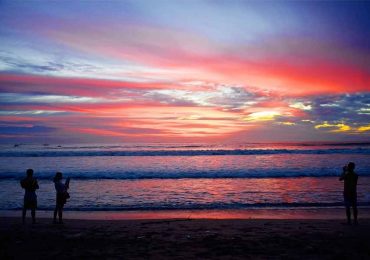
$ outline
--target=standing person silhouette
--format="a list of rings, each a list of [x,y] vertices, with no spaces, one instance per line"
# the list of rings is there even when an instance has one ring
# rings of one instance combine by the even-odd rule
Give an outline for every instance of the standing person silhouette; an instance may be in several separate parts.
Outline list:
[[[25,189],[24,199],[24,203],[22,213],[22,220],[24,224],[25,222],[26,213],[27,209],[31,209],[32,223],[35,224],[36,222],[35,216],[35,212],[37,207],[37,200],[36,189],[40,189],[37,181],[38,180],[33,177],[33,169],[27,169],[26,174],[26,178],[22,179],[20,183],[22,188]]]
[[[57,223],[56,218],[58,213],[59,220],[59,224],[63,224],[63,209],[64,205],[69,197],[69,195],[67,191],[69,188],[69,184],[70,178],[67,178],[66,182],[62,184],[62,179],[63,177],[61,172],[57,172],[53,180],[55,185],[56,193],[56,205],[54,210],[54,214],[53,223],[55,224]]]
[[[357,188],[358,176],[354,171],[355,167],[355,163],[351,162],[347,164],[349,165],[343,167],[343,172],[339,179],[340,181],[344,180],[344,189],[343,193],[345,206],[346,208],[347,224],[351,225],[351,212],[350,208],[352,207],[353,209],[354,223],[356,225],[358,224],[357,215],[358,217],[357,202]]]

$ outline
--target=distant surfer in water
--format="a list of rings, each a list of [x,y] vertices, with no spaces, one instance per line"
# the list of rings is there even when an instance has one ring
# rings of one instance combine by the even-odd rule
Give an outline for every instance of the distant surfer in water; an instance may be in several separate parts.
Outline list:
[[[56,205],[54,210],[54,214],[53,223],[55,224],[57,223],[56,218],[58,214],[59,220],[59,225],[63,223],[62,217],[63,219],[63,211],[64,205],[66,202],[68,198],[70,198],[68,191],[69,187],[70,178],[67,178],[66,182],[62,184],[62,179],[63,177],[61,172],[57,172],[53,180],[55,185],[56,193]]]
[[[27,209],[31,209],[32,223],[35,224],[36,222],[35,216],[35,212],[37,207],[37,200],[36,189],[40,189],[36,178],[33,177],[33,173],[34,173],[33,169],[27,169],[26,174],[26,178],[22,179],[20,183],[22,188],[25,189],[24,200],[23,208],[22,213],[22,220],[24,224],[25,222],[26,213]]]
[[[357,188],[358,176],[354,171],[355,167],[355,163],[351,162],[347,164],[349,165],[343,167],[343,172],[339,179],[340,181],[344,180],[344,189],[343,193],[345,206],[346,208],[347,224],[351,225],[351,212],[350,208],[352,207],[353,211],[354,223],[356,225],[358,224],[357,215],[358,215],[357,204]]]

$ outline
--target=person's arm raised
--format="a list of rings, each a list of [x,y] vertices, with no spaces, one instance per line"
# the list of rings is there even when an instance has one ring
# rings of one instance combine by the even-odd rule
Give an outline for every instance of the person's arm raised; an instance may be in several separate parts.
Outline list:
[[[69,176],[66,180],[65,185],[65,186],[68,191],[69,188],[70,178]]]

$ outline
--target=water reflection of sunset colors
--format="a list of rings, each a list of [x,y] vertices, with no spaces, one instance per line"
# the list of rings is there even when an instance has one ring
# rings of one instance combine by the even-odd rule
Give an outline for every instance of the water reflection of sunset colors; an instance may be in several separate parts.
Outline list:
[[[285,208],[314,206],[319,207],[338,206],[342,205],[342,185],[337,178],[330,177],[314,178],[307,177],[303,178],[229,179],[183,179],[171,180],[167,179],[139,180],[74,180],[71,184],[71,199],[68,203],[68,210],[92,210],[96,211],[133,210],[206,209],[219,209],[274,208]],[[19,207],[21,202],[22,190],[12,192],[9,188],[15,183],[11,181],[2,181],[0,183],[2,199],[0,209],[13,209]],[[40,180],[39,205],[40,210],[45,209],[52,209],[55,201],[52,182],[45,180]],[[367,205],[370,194],[369,177],[362,177],[359,186],[359,205]]]

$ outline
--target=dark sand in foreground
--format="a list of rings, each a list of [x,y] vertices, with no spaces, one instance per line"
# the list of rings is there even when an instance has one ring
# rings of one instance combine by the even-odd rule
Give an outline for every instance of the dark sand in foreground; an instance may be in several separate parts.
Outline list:
[[[21,224],[20,218],[9,218],[1,217],[0,222],[0,259],[19,259],[23,258],[32,259],[68,258],[77,259],[105,258],[138,259],[257,259],[286,258],[293,259],[370,259],[370,219],[361,219],[360,225],[356,226],[343,225],[341,220],[319,220],[315,219],[307,220],[265,220],[261,219],[245,220],[170,219],[152,220],[66,220],[64,225],[52,225],[50,219],[40,219],[38,224]]]

